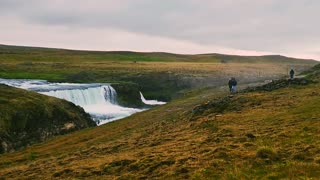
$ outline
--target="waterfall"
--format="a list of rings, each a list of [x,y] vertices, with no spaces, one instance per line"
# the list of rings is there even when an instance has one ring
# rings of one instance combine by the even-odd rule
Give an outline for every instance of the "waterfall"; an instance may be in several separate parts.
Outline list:
[[[84,107],[84,106],[102,104],[112,104],[116,105],[117,103],[117,94],[115,90],[112,86],[108,85],[103,85],[101,86],[95,87],[91,87],[79,89],[54,90],[46,92],[39,92],[42,94],[49,95],[47,96],[52,96],[72,102],[77,105]]]
[[[97,122],[99,125],[129,116],[135,113],[142,111],[142,109],[128,108],[119,106],[117,102],[117,94],[115,89],[111,85],[105,84],[81,84],[59,83],[54,86],[54,90],[46,91],[37,89],[39,93],[55,97],[69,101],[84,108],[84,110],[90,114],[93,120]],[[62,88],[63,85],[67,86],[64,88]]]
[[[103,124],[119,119],[129,116],[135,113],[142,111],[146,109],[140,109],[124,107],[117,105],[117,94],[115,89],[111,85],[107,84],[101,84],[93,83],[89,84],[67,83],[50,83],[45,80],[39,80],[17,79],[0,79],[0,83],[15,87],[37,92],[42,94],[59,98],[64,99],[82,107],[86,112],[90,114],[93,120],[99,125]]]
[[[140,91],[140,96],[143,103],[149,105],[162,105],[167,103],[165,102],[154,100],[146,100],[141,92]]]
[[[42,94],[59,98],[64,99],[82,107],[86,112],[90,114],[93,120],[97,122],[99,125],[119,119],[129,116],[135,113],[140,112],[147,109],[140,109],[124,107],[117,105],[117,94],[115,89],[109,84],[89,83],[91,84],[67,83],[51,83],[44,80],[13,79],[0,79],[0,83],[15,87],[37,92]],[[140,93],[141,99],[145,104],[150,105],[161,105],[166,103],[155,100],[146,100],[141,92]]]

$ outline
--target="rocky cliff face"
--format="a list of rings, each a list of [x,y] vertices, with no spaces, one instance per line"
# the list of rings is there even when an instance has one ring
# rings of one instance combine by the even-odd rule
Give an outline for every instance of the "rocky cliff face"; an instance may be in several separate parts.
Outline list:
[[[82,108],[66,101],[15,88],[9,87],[5,85],[0,85],[0,153],[11,152],[23,147],[36,143],[44,141],[53,136],[64,134],[85,128],[96,126],[90,117],[90,115],[84,112]]]
[[[140,94],[139,91],[139,85],[134,83],[126,83],[122,82],[124,83],[116,83],[112,84],[112,87],[116,90],[117,94],[117,98],[118,102],[119,105],[127,107],[140,108],[145,106],[141,100]]]

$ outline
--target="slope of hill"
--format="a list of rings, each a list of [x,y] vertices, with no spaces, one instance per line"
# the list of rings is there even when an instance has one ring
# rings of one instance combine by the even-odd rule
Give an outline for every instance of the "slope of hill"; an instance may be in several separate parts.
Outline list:
[[[45,143],[33,146],[15,153],[2,155],[0,159],[0,176],[13,179],[26,178],[46,179],[51,178],[104,178],[137,179],[158,178],[163,179],[172,178],[215,179],[281,179],[318,178],[320,174],[320,107],[320,83],[291,83],[284,80],[285,84],[282,88],[250,90],[231,96],[226,93],[226,88],[208,88],[191,92],[184,97],[176,100],[168,104],[136,115],[95,128],[76,132],[72,134],[57,137]]]
[[[82,108],[78,107],[73,104],[66,101],[51,97],[44,96],[37,93],[15,88],[0,84],[0,153],[6,152],[10,152],[29,145],[46,140],[51,137],[72,132],[84,128],[96,126],[89,116]]]
[[[277,55],[255,56],[240,56],[234,55],[212,54],[203,54],[189,55],[177,54],[161,52],[142,52],[120,51],[88,51],[60,49],[48,48],[32,47],[16,46],[0,45],[0,59],[13,61],[28,62],[46,62],[50,61],[57,62],[70,62],[74,61],[78,62],[85,61],[132,61],[155,62],[217,62],[230,63],[234,62],[241,63],[245,63],[249,62],[254,63],[285,63],[283,62],[298,63],[314,63],[314,60],[309,59],[309,61],[305,62],[306,59],[301,59],[291,58],[283,56]]]

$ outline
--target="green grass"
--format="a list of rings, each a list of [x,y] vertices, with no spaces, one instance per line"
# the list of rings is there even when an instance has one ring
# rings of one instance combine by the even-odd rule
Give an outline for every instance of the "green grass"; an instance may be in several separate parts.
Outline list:
[[[58,74],[54,74],[48,73],[44,74],[40,74],[29,72],[12,72],[8,73],[0,73],[0,75],[2,78],[13,79],[49,79],[53,81],[58,81],[63,80],[63,76]]]

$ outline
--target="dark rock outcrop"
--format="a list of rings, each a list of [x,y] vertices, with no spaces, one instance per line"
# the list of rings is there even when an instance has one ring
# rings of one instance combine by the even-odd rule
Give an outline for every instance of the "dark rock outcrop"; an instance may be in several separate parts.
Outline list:
[[[292,85],[307,85],[311,83],[313,83],[313,81],[303,78],[296,78],[294,79],[286,79],[274,80],[271,82],[267,84],[261,86],[253,87],[248,88],[242,91],[243,92],[263,91],[271,91],[276,90],[282,88],[288,87]]]
[[[232,111],[237,112],[241,110],[242,106],[241,104],[245,102],[243,101],[247,101],[248,100],[241,98],[243,97],[234,97],[233,95],[229,95],[229,96],[219,99],[215,100],[212,100],[196,106],[192,109],[190,121],[191,120],[197,119],[197,117],[202,116],[209,114],[214,114],[217,116],[222,116],[220,115],[227,111]]]
[[[116,83],[112,84],[112,87],[116,90],[117,94],[117,100],[119,105],[126,107],[130,107],[139,108],[145,106],[143,102],[141,100],[140,94],[139,85],[138,85],[134,83],[122,82],[124,83]]]

